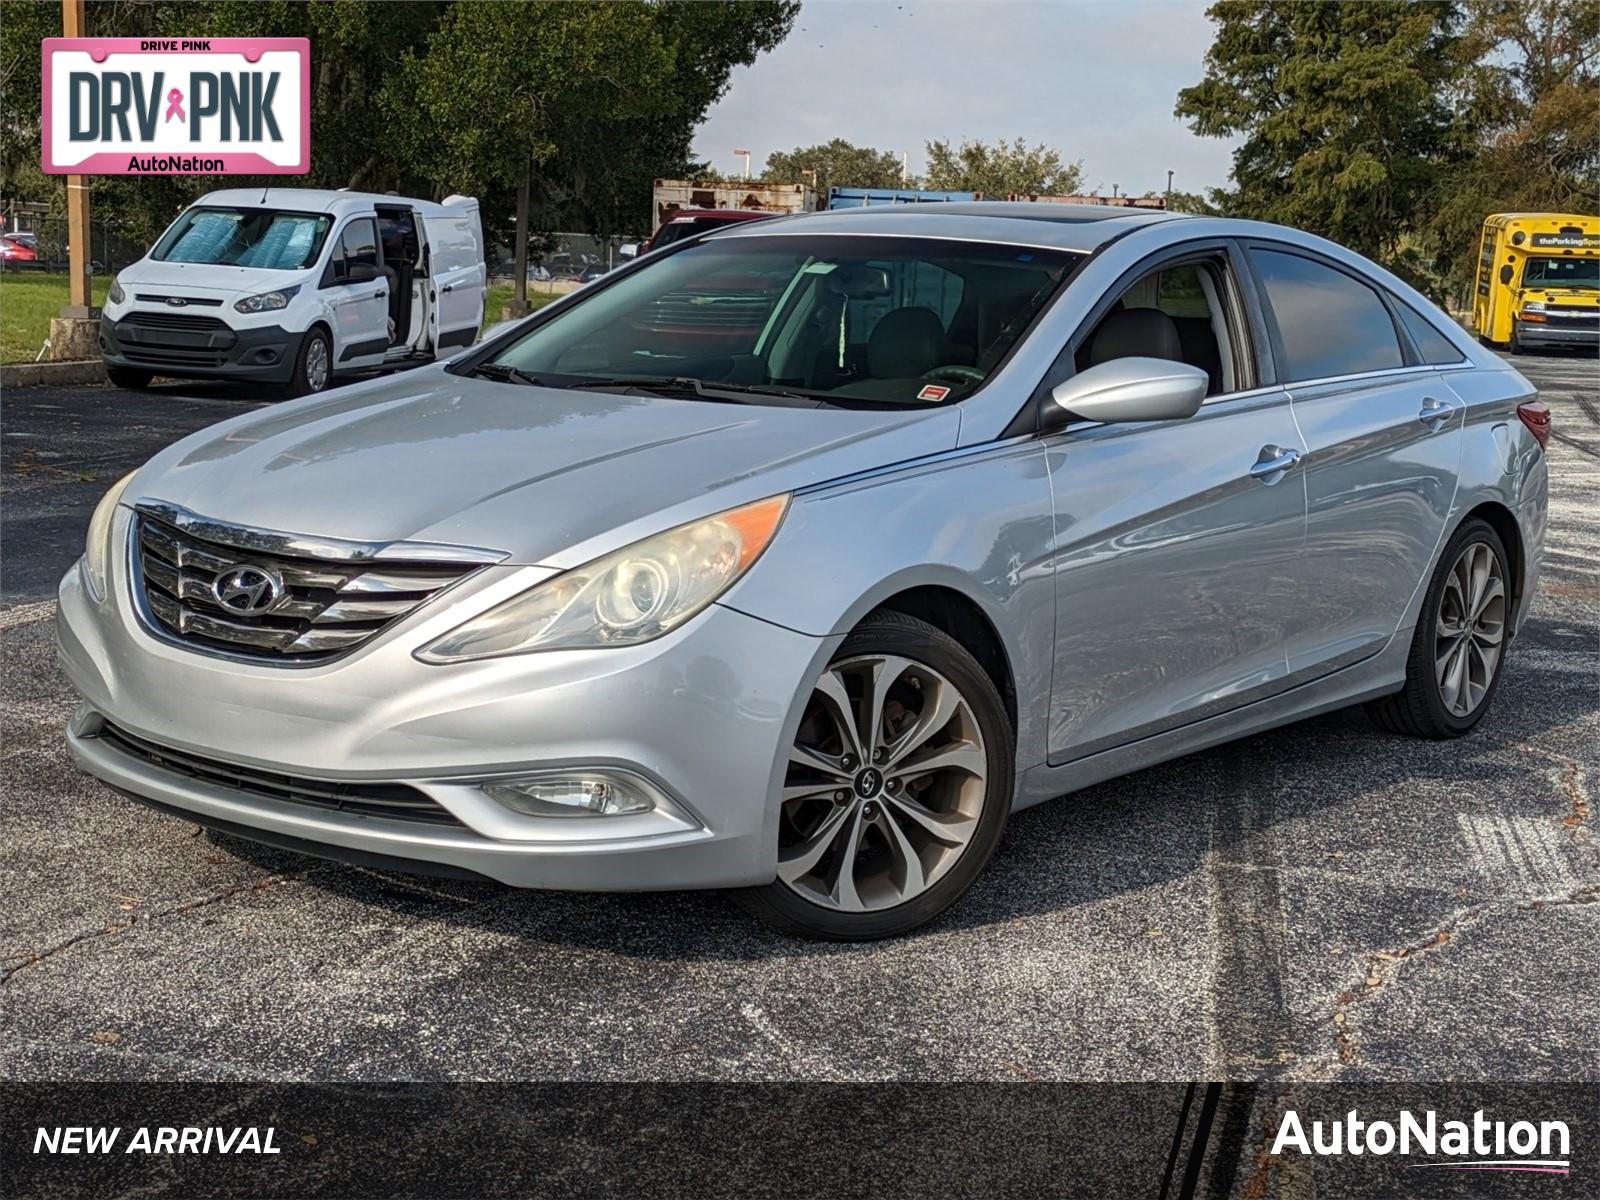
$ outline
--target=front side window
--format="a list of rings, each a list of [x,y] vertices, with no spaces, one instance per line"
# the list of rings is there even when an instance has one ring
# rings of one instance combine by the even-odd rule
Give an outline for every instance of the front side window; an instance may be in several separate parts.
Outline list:
[[[1179,360],[1207,372],[1209,396],[1240,389],[1238,366],[1225,300],[1224,262],[1220,257],[1204,262],[1186,262],[1153,270],[1128,287],[1076,350],[1075,365],[1077,372],[1114,358],[1134,356]]]
[[[1275,317],[1285,360],[1282,372],[1287,381],[1299,381],[1401,367],[1405,363],[1394,323],[1376,290],[1344,272],[1297,254],[1256,249],[1251,252],[1251,263],[1265,291],[1266,303]]]
[[[1600,258],[1537,257],[1528,259],[1523,272],[1523,287],[1572,288],[1586,290],[1600,289]]]
[[[375,219],[370,218],[358,218],[349,222],[341,232],[332,264],[333,279],[340,280],[349,277],[353,266],[359,264],[371,267],[375,273],[378,267],[377,231]]]
[[[833,402],[906,405],[949,404],[970,395],[995,370],[1082,255],[1062,251],[921,238],[825,235],[745,236],[712,239],[640,267],[525,334],[476,369],[490,375],[495,367],[554,386],[627,386],[630,381],[696,382]]]
[[[149,254],[154,261],[222,265],[284,270],[304,269],[316,261],[332,223],[328,215],[255,208],[194,207],[186,211]]]

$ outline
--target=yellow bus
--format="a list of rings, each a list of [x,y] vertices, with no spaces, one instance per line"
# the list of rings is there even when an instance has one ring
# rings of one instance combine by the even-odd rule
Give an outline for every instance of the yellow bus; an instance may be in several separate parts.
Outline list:
[[[1472,323],[1480,340],[1516,354],[1537,346],[1600,346],[1600,217],[1549,213],[1507,213],[1490,215],[1484,223],[1477,271]]]

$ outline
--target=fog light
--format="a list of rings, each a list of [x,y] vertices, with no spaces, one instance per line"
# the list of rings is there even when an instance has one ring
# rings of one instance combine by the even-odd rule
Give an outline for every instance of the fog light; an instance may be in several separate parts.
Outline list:
[[[623,775],[575,774],[551,774],[484,783],[481,790],[513,811],[537,816],[576,817],[632,815],[652,811],[656,806],[655,798],[643,782]]]

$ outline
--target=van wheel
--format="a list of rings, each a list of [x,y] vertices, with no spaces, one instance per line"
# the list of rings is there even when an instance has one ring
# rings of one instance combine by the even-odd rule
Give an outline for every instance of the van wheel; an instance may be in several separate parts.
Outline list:
[[[832,940],[861,941],[899,935],[932,919],[964,894],[991,858],[1011,806],[1014,775],[1014,734],[994,682],[966,649],[943,631],[902,613],[878,610],[851,632],[813,687],[787,760],[777,831],[778,876],[774,883],[732,894],[745,909],[784,932]]]
[[[323,391],[329,386],[332,372],[331,338],[322,329],[314,327],[309,331],[304,339],[296,361],[293,374],[285,390],[289,396],[301,396]]]
[[[1400,692],[1371,702],[1365,708],[1375,723],[1390,732],[1431,739],[1456,738],[1470,731],[1486,713],[1500,682],[1513,609],[1505,549],[1498,533],[1485,521],[1474,518],[1462,524],[1442,554],[1418,619],[1408,660],[1405,686]]]
[[[143,390],[151,384],[154,376],[153,372],[133,368],[107,365],[105,371],[108,381],[115,387],[131,390]]]

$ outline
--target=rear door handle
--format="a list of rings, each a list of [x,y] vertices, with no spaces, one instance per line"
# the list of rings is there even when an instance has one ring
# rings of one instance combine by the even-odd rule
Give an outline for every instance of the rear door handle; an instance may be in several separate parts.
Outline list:
[[[1301,457],[1301,452],[1296,449],[1269,445],[1262,448],[1257,462],[1251,467],[1249,473],[1252,477],[1269,484],[1274,483],[1287,471],[1296,465]]]
[[[1455,410],[1451,404],[1433,397],[1426,397],[1418,414],[1418,421],[1432,430],[1437,430],[1447,423]]]

